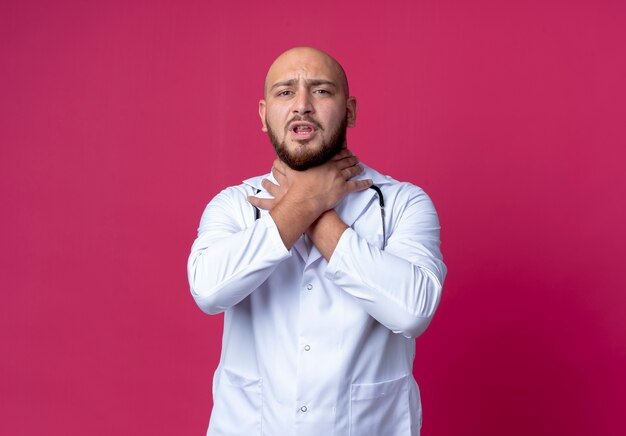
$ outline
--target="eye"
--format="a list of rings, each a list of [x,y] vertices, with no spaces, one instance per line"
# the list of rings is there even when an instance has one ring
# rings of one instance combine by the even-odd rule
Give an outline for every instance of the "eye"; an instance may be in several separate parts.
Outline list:
[[[281,96],[288,96],[294,93],[290,90],[284,90],[282,91],[281,91],[276,95]]]
[[[328,90],[324,89],[318,89],[313,92],[315,93],[324,95],[322,94],[330,94],[330,92]]]

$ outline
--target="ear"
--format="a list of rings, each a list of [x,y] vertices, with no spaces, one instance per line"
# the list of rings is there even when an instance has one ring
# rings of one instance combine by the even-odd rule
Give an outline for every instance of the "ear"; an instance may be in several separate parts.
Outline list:
[[[259,114],[262,124],[262,129],[261,127],[262,132],[267,132],[267,126],[265,117],[266,111],[266,103],[263,99],[259,101]]]
[[[346,100],[347,122],[347,126],[353,128],[351,127],[355,127],[358,107],[357,106],[357,102],[355,97],[351,96]]]

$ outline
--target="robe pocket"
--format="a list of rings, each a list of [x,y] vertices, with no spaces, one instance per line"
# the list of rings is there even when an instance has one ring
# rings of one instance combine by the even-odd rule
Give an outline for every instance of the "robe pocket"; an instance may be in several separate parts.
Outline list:
[[[411,434],[411,421],[409,399],[409,375],[396,379],[377,383],[365,384],[355,384],[351,385],[350,404],[350,436],[384,435],[389,436],[406,436]]]
[[[218,388],[215,394],[214,403],[208,435],[249,436],[262,434],[262,407],[263,403],[262,388],[262,380],[248,378],[226,368],[221,368],[220,380]]]

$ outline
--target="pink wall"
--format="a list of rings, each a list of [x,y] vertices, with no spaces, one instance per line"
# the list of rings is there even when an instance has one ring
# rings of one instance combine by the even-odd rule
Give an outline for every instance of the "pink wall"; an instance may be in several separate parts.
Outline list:
[[[439,312],[427,333],[418,340],[415,373],[424,395],[424,436],[489,435],[626,435],[626,345],[625,198],[626,4],[622,1],[489,1],[324,2],[159,2],[7,1],[0,3],[0,244],[0,435],[201,435],[209,419],[211,378],[220,350],[221,318],[204,316],[192,303],[186,279],[186,260],[204,204],[223,187],[269,169],[273,154],[256,114],[264,73],[273,58],[287,47],[305,44],[326,49],[343,62],[361,106],[357,128],[350,132],[349,144],[365,163],[426,188],[440,212],[444,254],[450,271]]]

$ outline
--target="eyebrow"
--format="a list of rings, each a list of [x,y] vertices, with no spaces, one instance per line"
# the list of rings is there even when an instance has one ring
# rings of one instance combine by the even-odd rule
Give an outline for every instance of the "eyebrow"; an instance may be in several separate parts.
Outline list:
[[[304,82],[309,86],[330,85],[337,89],[337,85],[333,82],[328,80],[318,79],[308,79]],[[299,81],[296,79],[289,79],[291,80],[280,81],[271,86],[272,90],[278,87],[285,86],[292,86]]]

